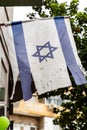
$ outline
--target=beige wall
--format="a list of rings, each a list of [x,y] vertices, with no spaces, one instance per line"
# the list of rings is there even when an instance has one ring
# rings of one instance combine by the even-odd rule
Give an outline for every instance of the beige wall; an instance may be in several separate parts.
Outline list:
[[[30,115],[40,117],[44,116],[51,117],[56,117],[56,114],[53,113],[51,108],[50,111],[48,106],[49,105],[47,105],[43,103],[38,102],[28,101],[27,103],[22,100],[21,100],[17,106],[15,104],[14,107],[14,113],[24,115],[28,115],[29,116]]]
[[[26,124],[27,125],[30,126],[34,126],[38,129],[35,130],[44,130],[44,117],[40,117],[30,116],[26,115],[28,116],[23,115],[15,114],[11,116],[10,119],[11,121],[12,119],[15,123],[15,124],[19,124],[19,128],[20,126],[19,130],[21,130],[21,126],[25,125],[24,126],[25,129]],[[14,125],[14,126],[15,126],[16,125]],[[15,127],[14,128],[15,130]],[[30,129],[29,128],[29,130],[30,130]],[[24,129],[23,129],[23,130],[24,130]]]

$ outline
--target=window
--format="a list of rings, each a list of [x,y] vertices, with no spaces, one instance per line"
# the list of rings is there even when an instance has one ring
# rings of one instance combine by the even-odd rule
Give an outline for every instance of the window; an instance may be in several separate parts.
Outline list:
[[[63,100],[59,97],[61,96],[52,96],[46,99],[46,101],[47,105],[48,104],[61,105],[62,101]]]
[[[4,115],[4,106],[0,106],[0,116]]]
[[[0,87],[0,101],[4,101],[5,99],[5,88],[4,87]]]
[[[24,130],[24,127],[22,126],[21,125],[20,130]]]
[[[14,122],[14,130],[24,130],[24,124],[20,124],[22,123],[18,124]]]
[[[36,130],[36,127],[34,126],[30,126],[30,130]]]
[[[1,66],[0,79],[0,101],[5,101],[5,87],[7,84],[6,85],[7,81],[7,70],[3,61],[3,59],[1,59]]]
[[[26,124],[22,123],[18,123],[20,124],[14,122],[14,130],[37,130],[36,127],[37,126],[30,126]]]

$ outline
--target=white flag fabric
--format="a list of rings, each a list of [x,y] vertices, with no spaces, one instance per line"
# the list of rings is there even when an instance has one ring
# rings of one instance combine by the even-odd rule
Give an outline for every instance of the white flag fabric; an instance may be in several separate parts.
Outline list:
[[[76,84],[80,85],[86,83],[87,83],[82,71],[82,67],[80,60],[78,56],[77,51],[74,40],[72,34],[71,27],[69,22],[69,18],[62,17],[58,17],[54,18],[40,19],[26,21],[24,22],[14,22],[10,25],[7,25],[6,28],[8,36],[7,41],[9,50],[10,60],[12,66],[13,74],[13,75],[16,80],[19,73],[22,87],[23,95],[24,100],[28,100],[32,96],[31,87],[31,73],[33,77],[33,78],[38,94],[43,94],[59,88],[63,88],[69,86],[71,86],[71,82],[68,73],[67,66],[70,71],[76,83]],[[14,57],[11,57],[13,53]]]
[[[81,63],[81,61],[78,55],[77,49],[76,46],[72,33],[72,31],[69,18],[68,17],[65,21],[66,26],[69,37],[72,49],[77,63],[81,70],[84,74],[86,77],[86,72]]]

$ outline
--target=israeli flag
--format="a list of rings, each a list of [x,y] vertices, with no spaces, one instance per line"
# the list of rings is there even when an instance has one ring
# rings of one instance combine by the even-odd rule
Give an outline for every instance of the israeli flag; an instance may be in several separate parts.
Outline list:
[[[87,83],[87,82],[83,73],[83,68],[80,59],[79,59],[74,39],[73,37],[70,23],[69,18],[65,17],[58,17],[54,18],[38,19],[20,22],[12,22],[11,25],[7,25],[6,27],[7,35],[8,35],[7,40],[9,51],[10,60],[13,72],[14,79],[16,84],[18,75],[20,75],[21,84],[22,88],[23,96],[24,100],[28,100],[32,97],[31,84],[32,80],[31,78],[31,74],[32,74],[35,85],[36,88],[39,95],[55,90],[59,88],[63,88],[66,87],[71,86],[71,82],[69,77],[68,68],[71,73],[77,85],[81,85]]]

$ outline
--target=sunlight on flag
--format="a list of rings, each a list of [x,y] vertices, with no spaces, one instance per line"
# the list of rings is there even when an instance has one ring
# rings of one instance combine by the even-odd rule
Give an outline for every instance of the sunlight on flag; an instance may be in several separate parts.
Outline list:
[[[63,88],[66,87],[71,86],[71,81],[69,75],[68,70],[70,71],[73,77],[75,82],[77,85],[81,85],[87,83],[87,82],[83,73],[83,68],[80,59],[79,59],[76,47],[72,33],[70,22],[68,17],[58,17],[54,18],[38,19],[20,22],[13,22],[9,25],[6,25],[6,35],[8,35],[6,38],[9,51],[10,62],[12,67],[13,72],[13,76],[16,84],[16,81],[19,74],[20,76],[21,83],[23,95],[24,100],[28,100],[32,97],[31,84],[32,80],[31,75],[32,75],[35,85],[36,88],[39,95],[55,90],[59,88]]]

